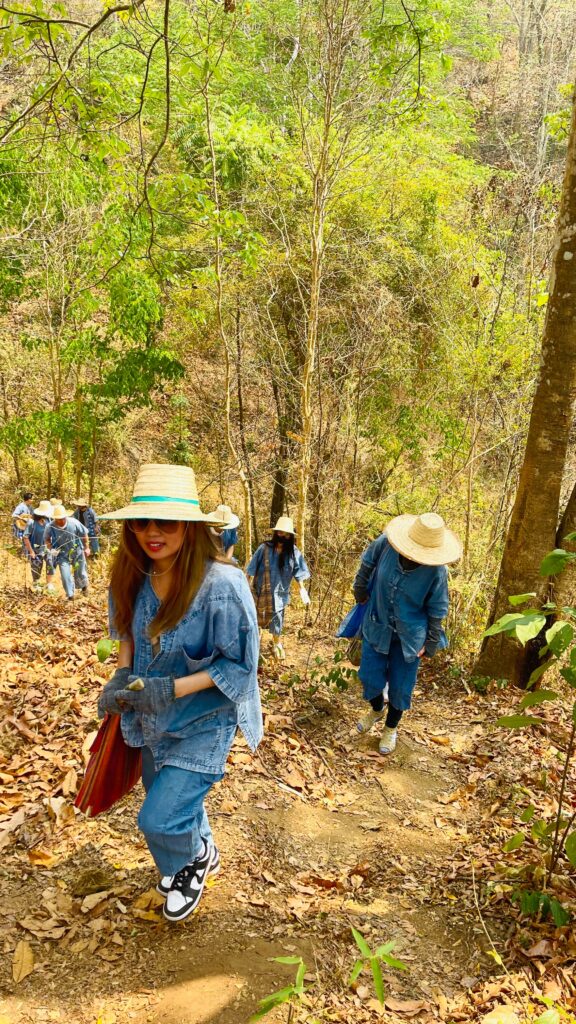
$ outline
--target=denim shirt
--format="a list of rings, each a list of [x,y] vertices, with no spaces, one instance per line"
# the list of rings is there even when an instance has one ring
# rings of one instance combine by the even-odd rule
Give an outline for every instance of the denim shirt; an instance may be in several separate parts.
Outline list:
[[[256,612],[251,592],[241,569],[211,561],[198,591],[184,616],[175,628],[159,635],[159,652],[154,653],[147,629],[159,610],[160,602],[147,576],[136,598],[132,626],[134,648],[133,673],[144,677],[167,676],[178,678],[206,670],[216,686],[176,699],[159,714],[141,714],[132,710],[123,713],[121,721],[123,736],[129,746],[148,746],[153,753],[156,769],[168,765],[205,773],[222,773],[237,726],[241,729],[251,749],[255,750],[263,735],[262,716],[257,676],[259,641]],[[110,610],[110,636],[120,639],[113,623],[113,606]]]
[[[442,620],[448,613],[449,602],[446,566],[421,566],[408,572],[402,568],[398,553],[389,545],[385,532],[371,544],[362,555],[361,564],[354,583],[354,591],[357,598],[366,595],[370,583],[370,595],[363,623],[362,635],[373,648],[382,653],[388,653],[393,632],[398,633],[404,657],[407,662],[415,661],[427,638],[430,619]],[[437,649],[447,647],[447,639],[443,630],[439,630]]]
[[[88,531],[79,521],[72,517],[67,517],[65,527],[58,527],[54,522],[50,522],[45,528],[44,537],[44,542],[50,541],[54,555],[54,562],[59,565],[61,561],[67,561],[74,564],[83,557],[84,539],[88,537]]]
[[[223,551],[226,552],[230,546],[234,547],[238,542],[238,531],[235,527],[234,529],[227,529],[222,531],[220,535]]]
[[[280,553],[275,551],[274,547],[268,543],[271,587],[275,612],[279,612],[290,603],[290,587],[292,579],[302,582],[310,577],[310,573],[304,557],[298,548],[294,547],[294,557],[287,560],[281,570],[279,562]],[[248,576],[254,577],[254,587],[256,594],[260,595],[264,571],[264,554],[265,544],[261,544],[253,555],[247,567],[246,572]]]
[[[87,528],[89,537],[93,538],[98,536],[101,532],[101,528],[97,520],[96,512],[91,507],[87,507],[82,514],[78,508],[74,513],[73,517]]]
[[[50,520],[43,518],[41,521],[31,520],[28,523],[24,531],[24,536],[27,537],[34,551],[36,552],[44,546],[44,536],[46,527]]]

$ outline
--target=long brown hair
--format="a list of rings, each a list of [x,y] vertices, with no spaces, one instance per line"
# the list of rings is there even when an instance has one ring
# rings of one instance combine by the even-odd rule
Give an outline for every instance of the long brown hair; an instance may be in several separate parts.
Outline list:
[[[179,553],[174,562],[172,586],[169,594],[163,602],[149,629],[150,636],[157,636],[161,633],[175,628],[184,616],[203,580],[210,560],[232,564],[222,553],[220,543],[203,523],[187,523]],[[150,561],[135,536],[124,520],[121,539],[112,567],[110,587],[114,608],[114,625],[120,636],[131,636],[132,622],[136,598],[150,569]]]

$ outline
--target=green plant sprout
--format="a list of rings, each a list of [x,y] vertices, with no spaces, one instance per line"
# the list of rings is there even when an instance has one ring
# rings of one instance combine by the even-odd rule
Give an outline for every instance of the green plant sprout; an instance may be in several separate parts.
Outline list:
[[[381,963],[398,970],[408,970],[407,965],[390,955],[395,943],[391,941],[381,945],[372,951],[361,933],[352,926],[351,931],[357,946],[362,956],[356,960],[348,982],[349,986],[353,985],[363,971],[367,969],[371,970],[376,996],[382,1007],[385,1002],[385,992]]]

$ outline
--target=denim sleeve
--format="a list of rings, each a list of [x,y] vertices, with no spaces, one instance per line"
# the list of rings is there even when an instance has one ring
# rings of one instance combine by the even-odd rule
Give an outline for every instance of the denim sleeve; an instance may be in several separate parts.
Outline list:
[[[426,598],[425,607],[429,619],[444,619],[447,615],[449,606],[448,577],[446,566],[441,566]]]
[[[111,591],[109,588],[108,595],[108,610],[109,632],[109,636],[114,640],[121,641],[130,639],[130,637],[119,633],[115,626],[115,607]]]
[[[294,578],[296,581],[301,582],[310,578],[310,572],[304,557],[297,547],[295,548],[294,555],[295,559]]]
[[[388,541],[385,535],[381,535],[365,550],[362,556],[360,565],[353,583],[353,590],[356,601],[362,603],[367,600],[369,593],[368,588],[373,572]]]
[[[255,576],[259,567],[260,557],[263,545],[260,545],[256,550],[252,556],[248,565],[246,569],[246,574],[249,576]]]
[[[442,619],[439,618],[429,617],[428,622],[428,629],[425,644],[425,651],[428,656],[432,656],[436,652],[441,641],[443,632],[442,627]]]
[[[242,583],[238,589],[243,591],[227,601],[222,602],[216,613],[216,620],[214,624],[214,635],[219,638],[217,646],[219,654],[206,669],[217,687],[234,703],[240,704],[254,696],[258,688],[257,675],[259,648],[259,635],[255,607],[246,580],[242,577]]]

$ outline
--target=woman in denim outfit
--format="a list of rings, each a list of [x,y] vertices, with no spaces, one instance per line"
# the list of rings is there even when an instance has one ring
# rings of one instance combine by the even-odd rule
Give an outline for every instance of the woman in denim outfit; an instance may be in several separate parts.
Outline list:
[[[284,657],[284,651],[280,638],[283,629],[285,608],[290,602],[290,589],[292,580],[298,581],[300,597],[305,606],[310,603],[310,597],[303,583],[310,578],[310,572],[303,555],[295,543],[295,531],[293,521],[290,517],[281,516],[275,525],[272,538],[259,546],[254,553],[246,569],[247,577],[253,581],[254,592],[259,596],[263,587],[265,574],[266,556],[268,560],[270,576],[270,585],[274,612],[267,628],[273,637],[275,657],[281,661]]]
[[[446,565],[461,558],[462,548],[457,537],[445,527],[443,519],[434,513],[420,515],[401,515],[392,520],[384,533],[365,550],[353,587],[356,600],[362,604],[368,602],[362,629],[362,656],[359,671],[364,696],[372,708],[357,724],[358,732],[367,733],[384,715],[385,692],[388,691],[388,712],[379,747],[381,754],[390,754],[396,747],[398,726],[404,711],[410,708],[421,656],[430,656],[447,645],[447,639],[441,624],[448,612],[449,602]]]
[[[243,573],[226,559],[208,524],[211,520],[200,511],[193,471],[187,467],[147,464],[141,468],[130,505],[100,518],[124,520],[122,536],[112,571],[110,594],[111,633],[120,641],[118,668],[99,698],[99,713],[122,713],[121,728],[127,745],[142,748],[142,776],[146,796],[137,819],[161,877],[158,888],[166,897],[163,916],[174,922],[187,918],[199,904],[207,878],[220,869],[219,854],[213,839],[204,804],[212,785],[223,777],[226,761],[238,727],[253,751],[262,737],[262,716],[257,678],[258,630],[253,599]]]
[[[35,589],[39,589],[39,583],[43,564],[46,563],[46,572],[47,582],[50,575],[51,566],[48,553],[45,546],[44,537],[46,527],[49,523],[53,513],[52,507],[48,501],[44,500],[33,511],[33,517],[28,523],[24,532],[23,543],[30,562],[33,584]]]

